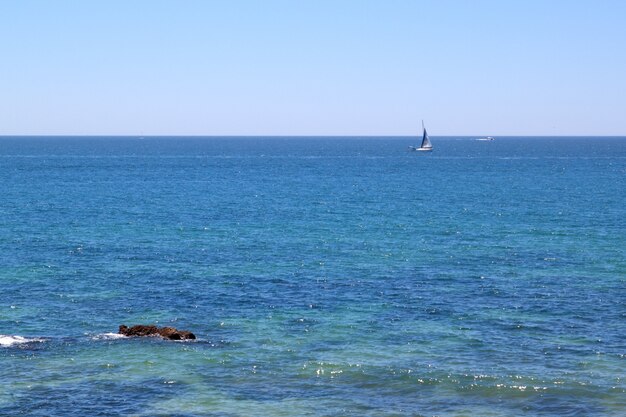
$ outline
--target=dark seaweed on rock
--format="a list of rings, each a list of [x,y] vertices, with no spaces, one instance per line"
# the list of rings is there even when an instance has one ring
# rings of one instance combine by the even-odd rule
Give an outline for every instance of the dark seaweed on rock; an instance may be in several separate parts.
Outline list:
[[[127,325],[120,325],[118,333],[130,337],[140,337],[151,336],[160,337],[171,340],[185,340],[196,339],[195,335],[191,332],[170,327],[164,327],[160,328],[153,325],[135,325],[129,328]]]

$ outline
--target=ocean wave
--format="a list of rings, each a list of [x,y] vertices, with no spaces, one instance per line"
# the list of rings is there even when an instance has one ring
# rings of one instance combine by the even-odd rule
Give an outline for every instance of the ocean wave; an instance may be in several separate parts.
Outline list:
[[[7,347],[35,342],[44,342],[46,339],[38,338],[26,338],[21,336],[17,336],[5,335],[0,334],[0,347]]]
[[[91,337],[92,340],[114,340],[118,339],[127,338],[125,335],[117,333],[101,333],[103,334],[98,334]]]
[[[166,341],[170,343],[200,343],[209,344],[212,346],[218,346],[220,343],[215,343],[208,340],[199,338],[197,339],[173,340],[162,339],[156,335],[152,336],[148,336],[142,337],[133,336],[129,337],[122,334],[108,332],[110,333],[105,333],[90,335],[90,339],[93,341],[111,340],[126,339],[137,339],[146,338],[156,340],[161,340]]]

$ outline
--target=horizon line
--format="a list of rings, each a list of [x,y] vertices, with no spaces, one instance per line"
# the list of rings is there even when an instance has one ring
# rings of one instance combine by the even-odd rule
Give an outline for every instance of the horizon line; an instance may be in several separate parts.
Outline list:
[[[304,134],[292,135],[274,135],[270,134],[260,135],[242,135],[230,134],[226,135],[206,134],[194,134],[190,135],[182,134],[150,134],[146,135],[138,134],[0,134],[0,138],[22,137],[27,138],[32,138],[39,137],[44,138],[48,137],[85,138],[193,138],[414,138],[422,135],[378,135],[372,134],[360,135],[356,134],[346,135],[308,135]],[[491,137],[498,138],[536,138],[540,137],[553,138],[597,138],[626,138],[626,134],[609,135],[522,135],[506,134],[508,135],[496,135]],[[476,134],[447,135],[441,134],[439,135],[429,135],[430,137],[439,138],[480,137],[486,137],[487,135]]]

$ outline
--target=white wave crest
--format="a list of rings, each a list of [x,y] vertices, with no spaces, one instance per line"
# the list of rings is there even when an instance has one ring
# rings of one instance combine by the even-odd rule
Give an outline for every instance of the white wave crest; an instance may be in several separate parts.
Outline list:
[[[126,338],[127,336],[117,333],[101,333],[103,334],[98,334],[94,336],[92,336],[91,340],[113,340],[117,339]]]
[[[26,338],[21,336],[17,336],[5,335],[0,334],[0,347],[9,347],[15,345],[23,344],[33,342],[42,342],[46,339],[36,338]]]

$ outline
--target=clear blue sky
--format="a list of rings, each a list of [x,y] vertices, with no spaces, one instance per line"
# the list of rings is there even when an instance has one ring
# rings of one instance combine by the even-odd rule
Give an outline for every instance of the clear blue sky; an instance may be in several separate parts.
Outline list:
[[[467,1],[266,0],[250,1],[100,1],[0,0],[0,135],[28,134],[235,135],[415,135],[424,119],[431,135],[626,135],[626,1],[525,0]]]

